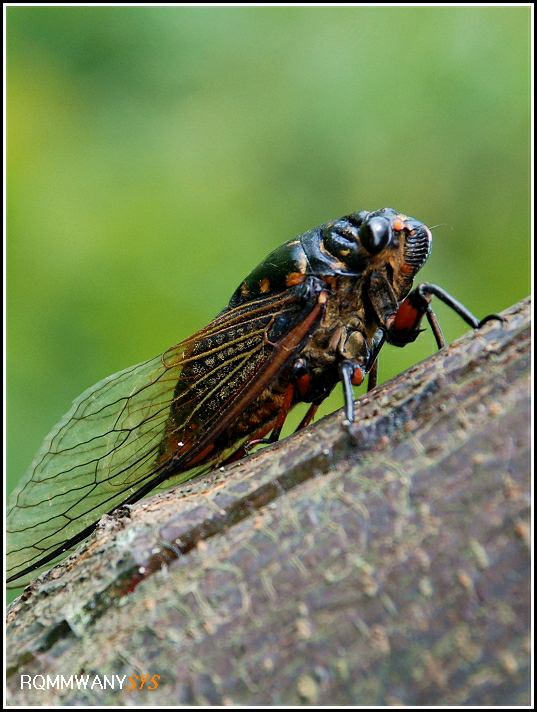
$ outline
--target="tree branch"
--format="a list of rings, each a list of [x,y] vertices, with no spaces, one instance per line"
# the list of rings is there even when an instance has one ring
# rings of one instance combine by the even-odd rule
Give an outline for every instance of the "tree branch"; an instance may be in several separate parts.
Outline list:
[[[72,556],[34,582],[8,610],[8,702],[19,705],[84,704],[158,705],[177,704],[297,705],[529,705],[529,299],[505,312],[506,324],[489,323],[359,399],[352,439],[341,426],[341,411],[240,462],[103,519],[97,532]],[[21,677],[89,675],[87,689],[20,689]],[[124,676],[123,689],[95,686],[95,676]],[[139,687],[145,674],[158,676],[156,689],[125,689],[131,675]]]

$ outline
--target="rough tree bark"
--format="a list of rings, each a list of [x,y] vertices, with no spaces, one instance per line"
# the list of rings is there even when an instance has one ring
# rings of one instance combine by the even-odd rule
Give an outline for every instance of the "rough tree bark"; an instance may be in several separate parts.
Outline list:
[[[211,704],[270,705],[529,705],[529,303],[527,299],[506,312],[506,324],[491,322],[358,400],[353,440],[341,426],[341,411],[323,419],[304,431],[225,469],[147,500],[102,521],[98,531],[74,555],[30,585],[7,612],[8,702],[21,705],[82,704],[118,705]],[[21,685],[21,678],[47,687],[47,677],[61,685],[61,676],[82,675],[88,687],[36,689]],[[105,676],[114,681],[114,689],[100,687]]]

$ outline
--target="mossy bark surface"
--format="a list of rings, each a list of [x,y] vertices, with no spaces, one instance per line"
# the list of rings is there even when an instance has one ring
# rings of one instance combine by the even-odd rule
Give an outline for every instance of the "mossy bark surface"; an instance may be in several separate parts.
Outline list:
[[[529,303],[527,299],[504,313],[506,323],[490,322],[358,400],[352,438],[343,427],[340,411],[305,430],[231,466],[104,518],[97,532],[69,558],[30,585],[7,611],[8,703],[22,705],[430,705],[529,705],[529,617],[530,365]],[[87,684],[60,687],[75,674]],[[29,680],[46,689],[22,684]]]

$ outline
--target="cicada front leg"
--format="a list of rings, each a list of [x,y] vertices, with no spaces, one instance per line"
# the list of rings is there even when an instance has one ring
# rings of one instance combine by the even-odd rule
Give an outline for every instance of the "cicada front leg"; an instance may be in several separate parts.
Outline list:
[[[423,317],[426,316],[432,330],[439,350],[445,346],[445,340],[435,314],[431,306],[432,297],[436,296],[459,315],[468,325],[474,328],[479,328],[489,321],[494,319],[503,322],[504,318],[497,314],[490,314],[480,320],[474,315],[461,303],[439,286],[426,283],[422,283],[409,293],[407,297],[402,301],[396,313],[387,320],[386,340],[393,345],[403,346],[414,341],[422,330],[420,327]]]
[[[346,359],[340,363],[340,373],[344,391],[345,422],[351,424],[354,420],[354,400],[352,386],[354,385],[358,386],[363,382],[365,375],[365,371],[359,362],[353,359]]]

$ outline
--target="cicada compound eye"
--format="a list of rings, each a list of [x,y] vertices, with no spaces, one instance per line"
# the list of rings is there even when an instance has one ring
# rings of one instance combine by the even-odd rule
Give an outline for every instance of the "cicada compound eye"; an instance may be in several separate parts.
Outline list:
[[[361,243],[366,250],[371,254],[377,254],[391,243],[392,235],[391,222],[384,217],[376,216],[364,221],[360,228],[359,233]]]

